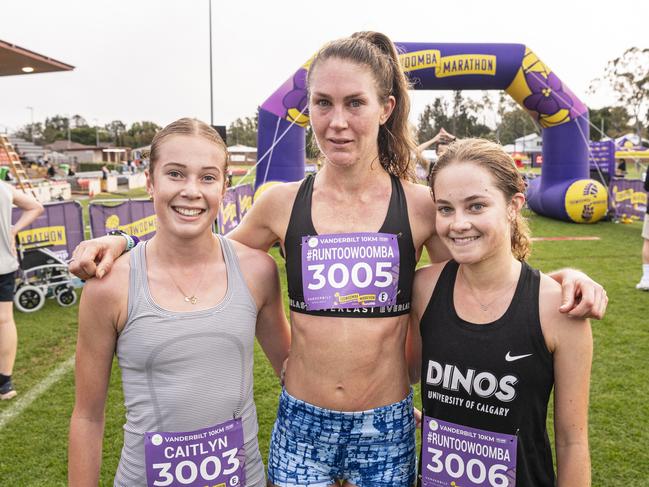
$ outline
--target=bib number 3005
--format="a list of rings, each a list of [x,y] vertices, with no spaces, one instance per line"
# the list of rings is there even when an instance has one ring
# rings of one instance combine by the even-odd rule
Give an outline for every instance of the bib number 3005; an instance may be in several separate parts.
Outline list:
[[[399,277],[399,247],[396,235],[384,233],[351,233],[347,234],[332,234],[302,237],[302,280],[305,305],[310,310],[318,310],[334,308],[356,308],[393,305],[396,301]]]
[[[327,268],[324,264],[317,264],[308,266],[308,270],[311,274],[311,282],[308,283],[308,289],[313,290],[319,290],[324,288],[328,284],[335,289],[341,289],[347,287],[350,283],[360,290],[366,289],[371,285],[380,288],[386,288],[392,284],[393,276],[389,271],[393,265],[389,262],[376,262],[374,268],[365,262],[360,262],[352,265],[351,270],[346,263],[337,263],[333,264]]]

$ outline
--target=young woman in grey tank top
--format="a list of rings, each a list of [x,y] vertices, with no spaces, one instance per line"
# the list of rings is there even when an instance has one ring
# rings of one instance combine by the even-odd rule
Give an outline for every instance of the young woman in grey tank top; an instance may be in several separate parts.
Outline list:
[[[70,486],[97,485],[100,472],[105,403],[113,355],[117,356],[122,373],[126,412],[123,448],[114,486],[212,485],[221,483],[259,487],[265,485],[264,470],[257,442],[257,422],[252,390],[253,347],[255,335],[278,374],[289,349],[289,329],[283,309],[276,265],[270,255],[214,235],[211,229],[224,193],[227,158],[225,144],[211,127],[195,120],[181,118],[158,133],[152,144],[148,189],[154,201],[158,228],[155,236],[118,260],[109,276],[87,282],[81,301],[76,362],[76,400],[71,422],[69,462]]]

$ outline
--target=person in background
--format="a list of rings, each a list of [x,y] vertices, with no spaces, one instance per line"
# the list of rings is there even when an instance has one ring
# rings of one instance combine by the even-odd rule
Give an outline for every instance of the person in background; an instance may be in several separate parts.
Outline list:
[[[649,205],[648,203],[644,219],[642,231],[643,244],[642,251],[642,277],[640,281],[636,286],[636,289],[644,291],[649,291]],[[645,175],[644,186],[644,190],[649,193],[649,168],[648,166]]]
[[[17,394],[12,381],[13,369],[17,351],[17,332],[13,315],[13,301],[15,281],[15,273],[19,265],[16,254],[15,241],[17,234],[31,224],[44,210],[42,204],[35,199],[31,194],[23,192],[4,182],[0,182],[0,400],[12,399]],[[21,215],[16,224],[12,226],[12,204],[23,210]]]

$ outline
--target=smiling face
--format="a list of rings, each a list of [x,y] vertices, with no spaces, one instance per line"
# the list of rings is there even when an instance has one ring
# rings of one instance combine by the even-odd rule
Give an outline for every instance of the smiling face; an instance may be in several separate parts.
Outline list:
[[[375,80],[369,68],[353,62],[333,57],[319,63],[310,77],[309,88],[310,93],[309,110],[311,123],[318,146],[329,162],[334,166],[348,167],[361,162],[370,163],[378,157],[378,141],[379,126],[388,119],[394,107],[395,99],[391,97],[384,103],[379,100]]]
[[[484,168],[474,163],[458,162],[449,165],[439,171],[434,182],[434,193],[437,210],[436,219],[436,230],[451,252],[453,259],[462,264],[476,263],[498,255],[512,255],[511,234],[512,223],[524,202],[524,196],[518,192],[508,201],[503,192],[496,186],[493,176]]]
[[[213,142],[196,135],[173,135],[165,138],[159,145],[158,157],[154,166],[152,175],[147,178],[147,188],[153,199],[159,230],[169,232],[181,238],[193,238],[211,231],[211,225],[215,221],[225,189],[225,167],[226,157],[223,149]]]

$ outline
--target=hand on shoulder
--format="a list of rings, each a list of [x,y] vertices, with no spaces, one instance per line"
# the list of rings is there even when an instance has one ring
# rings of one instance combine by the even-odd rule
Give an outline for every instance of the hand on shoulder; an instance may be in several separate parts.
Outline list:
[[[541,274],[539,297],[539,310],[541,323],[544,337],[548,348],[551,353],[555,351],[559,343],[564,342],[566,337],[571,335],[587,327],[590,332],[590,324],[588,320],[584,318],[573,317],[560,311],[562,304],[562,286],[552,278],[542,273]]]

